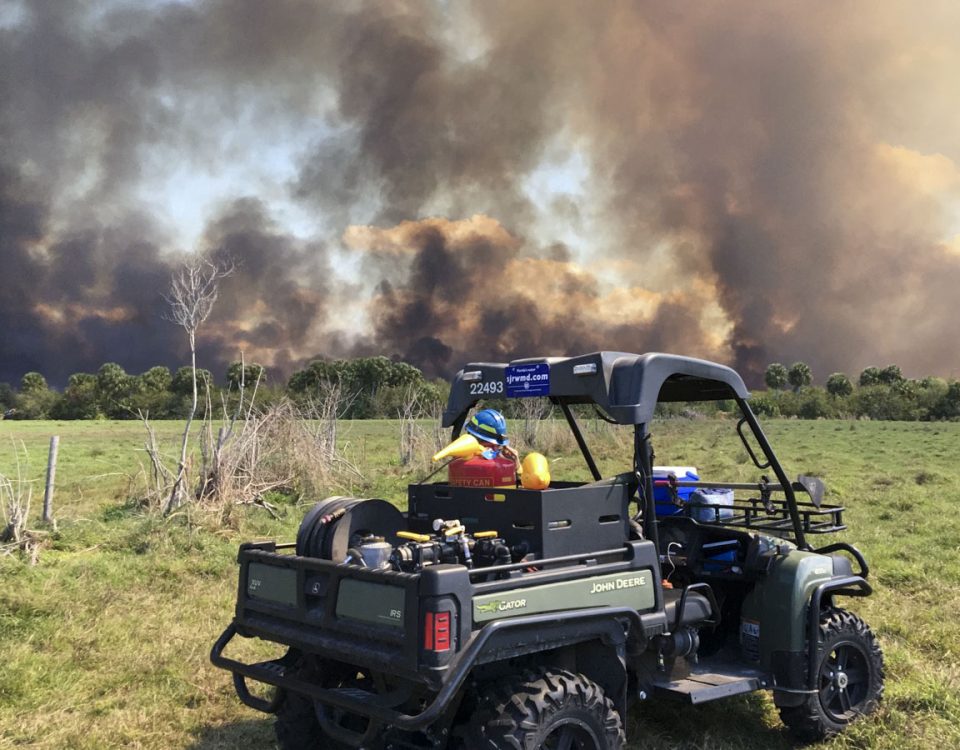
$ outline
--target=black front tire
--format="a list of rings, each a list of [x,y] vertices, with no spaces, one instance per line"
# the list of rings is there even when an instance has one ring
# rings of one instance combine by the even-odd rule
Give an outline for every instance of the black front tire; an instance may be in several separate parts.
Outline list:
[[[558,669],[529,673],[489,688],[479,699],[479,705],[468,723],[457,732],[463,739],[463,746],[468,750],[524,750],[531,748],[581,750],[621,750],[625,742],[622,719],[599,685],[582,675]]]
[[[859,717],[874,712],[882,699],[884,688],[884,668],[882,652],[870,627],[857,616],[842,609],[834,608],[825,611],[820,619],[820,644],[813,644],[816,649],[817,692],[800,705],[780,707],[781,720],[803,741],[816,741],[838,733]]]

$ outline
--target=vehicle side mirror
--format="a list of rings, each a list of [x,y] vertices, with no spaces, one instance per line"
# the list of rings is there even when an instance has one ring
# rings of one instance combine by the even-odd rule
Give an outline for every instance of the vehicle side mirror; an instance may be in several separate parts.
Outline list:
[[[800,486],[810,497],[814,505],[819,509],[826,491],[825,483],[819,478],[811,476],[799,475],[796,484]]]

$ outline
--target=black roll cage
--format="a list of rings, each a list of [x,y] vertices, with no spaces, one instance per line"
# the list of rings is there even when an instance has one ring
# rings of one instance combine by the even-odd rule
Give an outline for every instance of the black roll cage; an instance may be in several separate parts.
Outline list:
[[[771,469],[776,478],[776,483],[763,483],[764,491],[783,491],[795,542],[800,549],[812,549],[807,542],[793,483],[788,478],[747,401],[749,395],[736,373],[723,366],[672,355],[617,355],[620,359],[614,368],[625,358],[634,358],[628,365],[640,371],[652,362],[656,369],[657,379],[645,385],[648,393],[641,396],[641,408],[630,411],[621,410],[620,414],[650,414],[666,388],[672,389],[665,401],[688,401],[734,400],[741,413],[735,429],[754,465],[761,470]],[[634,446],[633,469],[638,485],[638,504],[643,508],[643,534],[659,547],[658,523],[654,500],[653,453],[650,441],[649,421],[634,422]],[[568,424],[594,481],[599,481],[602,477],[570,406],[575,403],[590,403],[601,415],[610,409],[609,404],[598,404],[596,399],[582,392],[572,396],[549,394],[549,401],[559,408]],[[480,398],[465,401],[453,390],[443,422],[452,427],[452,439],[459,437],[469,411],[480,402]],[[523,360],[523,362],[548,362],[553,365],[595,360],[607,366],[614,353],[602,352],[577,358],[546,360]],[[455,390],[467,368],[476,367],[495,372],[506,365],[469,365],[459,372],[454,382]],[[743,430],[744,424],[748,427],[762,454],[764,461],[760,461]],[[630,424],[622,418],[606,420],[620,424]],[[611,389],[602,391],[606,401],[611,399]],[[696,377],[689,377],[690,372],[696,373]]]

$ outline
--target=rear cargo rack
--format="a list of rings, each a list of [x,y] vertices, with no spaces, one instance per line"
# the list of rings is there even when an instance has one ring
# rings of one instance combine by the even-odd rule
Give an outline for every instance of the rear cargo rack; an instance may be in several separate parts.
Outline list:
[[[770,492],[783,492],[783,485],[762,483],[732,483],[658,480],[655,484],[666,486],[759,491],[761,497],[735,498],[732,505],[720,505],[681,501],[675,503],[685,517],[694,509],[700,518],[698,522],[713,526],[741,528],[769,532],[793,532],[793,524],[787,499],[775,499],[770,496]],[[847,528],[842,519],[844,506],[822,504],[818,506],[811,502],[797,502],[796,507],[804,533],[823,534],[839,532]],[[793,486],[794,490],[805,491],[804,487],[798,483]],[[712,512],[714,517],[703,519]]]

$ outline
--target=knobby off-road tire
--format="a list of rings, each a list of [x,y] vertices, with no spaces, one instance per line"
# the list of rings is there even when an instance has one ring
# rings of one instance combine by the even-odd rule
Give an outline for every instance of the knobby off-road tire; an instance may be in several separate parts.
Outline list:
[[[316,710],[313,700],[303,695],[287,692],[277,712],[274,726],[277,739],[282,750],[351,750],[348,746],[328,736],[322,729],[317,719]]]
[[[275,715],[275,733],[282,750],[347,750],[347,746],[340,742],[331,738],[323,731],[317,716],[317,708],[312,698],[295,692],[284,691],[284,696]],[[316,666],[312,666],[299,654],[295,664],[302,671],[301,676],[309,680],[315,681],[322,687],[336,687],[343,681],[336,668],[326,664],[318,673]]]
[[[800,738],[806,741],[816,741],[839,732],[860,716],[872,713],[881,701],[884,689],[884,667],[882,653],[873,633],[867,624],[854,614],[837,607],[825,611],[820,619],[820,644],[811,644],[811,648],[816,648],[817,693],[813,694],[800,706],[780,707],[781,720]]]
[[[312,699],[296,693],[287,692],[276,714],[275,731],[280,747],[284,750],[321,750],[327,746],[316,716]]]
[[[544,670],[488,687],[480,697],[477,708],[470,720],[457,733],[465,750],[530,750],[537,747],[546,750],[621,750],[625,742],[625,735],[620,715],[598,685],[584,676],[563,670]]]

